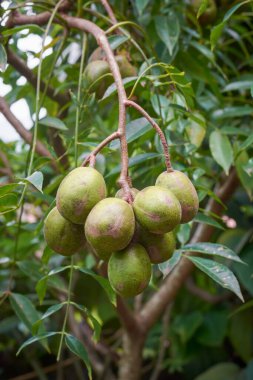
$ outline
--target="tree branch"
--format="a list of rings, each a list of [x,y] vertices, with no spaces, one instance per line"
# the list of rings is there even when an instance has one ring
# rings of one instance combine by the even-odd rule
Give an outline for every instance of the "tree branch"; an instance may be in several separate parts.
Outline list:
[[[169,303],[173,301],[179,290],[193,269],[193,265],[187,258],[183,257],[175,268],[165,280],[159,289],[146,304],[138,315],[139,322],[143,327],[147,332],[152,327],[163,312]],[[232,169],[226,181],[217,188],[216,193],[219,198],[225,203],[233,194],[238,184],[238,180],[235,169]],[[211,237],[214,230],[214,227],[204,224],[199,224],[190,242],[192,243],[208,241]],[[220,215],[223,207],[213,199],[210,199],[206,209]]]
[[[92,152],[87,158],[83,161],[82,166],[85,166],[89,161],[90,165],[90,166],[94,166],[95,162],[95,158],[98,153],[107,145],[112,141],[120,138],[120,135],[118,131],[113,133],[103,140]]]
[[[13,174],[11,166],[6,154],[2,151],[0,151],[0,159],[4,165],[5,167],[6,168],[1,168],[3,174],[8,176],[11,182],[13,178]]]
[[[169,151],[168,146],[165,135],[161,129],[158,125],[149,115],[142,107],[133,101],[129,100],[126,100],[125,103],[126,106],[129,106],[134,108],[145,117],[152,126],[155,129],[159,136],[163,147],[167,172],[169,172],[173,171],[173,169],[171,163]]]
[[[101,0],[101,2],[105,9],[113,25],[117,24],[117,20],[111,7],[107,1],[108,0]]]
[[[19,57],[8,47],[7,50],[7,57],[8,63],[12,65],[19,73],[23,75],[32,86],[36,88],[37,81],[37,77],[33,72],[33,71],[29,69],[25,62]],[[62,93],[55,94],[55,90],[52,86],[48,86],[46,92],[47,96],[62,106],[66,105],[69,101],[71,97],[67,94],[60,94]],[[43,92],[46,88],[47,84],[43,81],[42,80],[40,84],[41,92]]]
[[[3,97],[0,97],[0,111],[14,128],[17,132],[28,144],[32,144],[32,134],[27,130],[25,128],[22,124],[11,111],[8,105]],[[57,166],[51,154],[47,149],[42,142],[38,141],[37,140],[36,147],[36,152],[41,156],[50,158],[52,161],[51,165],[52,165],[54,169],[58,170]]]

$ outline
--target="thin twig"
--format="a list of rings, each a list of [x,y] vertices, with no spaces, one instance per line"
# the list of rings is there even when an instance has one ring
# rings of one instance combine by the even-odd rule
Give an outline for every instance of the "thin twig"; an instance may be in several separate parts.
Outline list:
[[[120,138],[120,135],[118,131],[113,133],[103,140],[92,152],[87,158],[83,161],[82,166],[85,166],[89,161],[91,165],[89,166],[94,166],[95,160],[96,155],[107,145],[112,141]]]
[[[212,294],[208,292],[203,289],[199,288],[194,282],[193,278],[191,277],[189,277],[185,283],[187,290],[192,294],[207,302],[212,304],[216,304],[224,301],[228,299],[232,296],[232,293],[228,292],[222,293],[224,294],[216,295]]]
[[[149,115],[142,107],[133,101],[129,100],[125,101],[126,106],[129,106],[134,108],[144,116],[149,122],[159,135],[161,142],[163,146],[164,153],[167,172],[169,172],[173,171],[170,158],[169,150],[165,135],[161,129],[158,125]]]
[[[105,9],[112,23],[113,24],[117,24],[117,20],[111,7],[107,1],[108,0],[101,0],[101,2]]]
[[[11,111],[7,103],[3,97],[0,97],[0,111],[14,128],[19,135],[29,144],[31,144],[33,139],[32,135],[22,124]],[[54,169],[58,170],[58,169],[54,160],[51,154],[44,145],[43,143],[37,140],[35,147],[36,152],[40,155],[46,157],[50,158],[52,161],[51,165],[55,168]]]

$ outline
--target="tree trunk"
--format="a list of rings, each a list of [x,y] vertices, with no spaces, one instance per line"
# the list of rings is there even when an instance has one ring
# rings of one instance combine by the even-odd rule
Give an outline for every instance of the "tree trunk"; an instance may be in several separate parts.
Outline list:
[[[142,352],[145,340],[145,335],[135,331],[131,333],[124,331],[122,339],[123,339],[123,350],[119,365],[119,380],[141,380],[142,356]]]

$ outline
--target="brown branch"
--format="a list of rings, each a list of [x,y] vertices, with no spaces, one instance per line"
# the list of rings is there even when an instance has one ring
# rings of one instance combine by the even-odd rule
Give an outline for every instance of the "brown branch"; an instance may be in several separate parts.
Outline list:
[[[12,65],[19,73],[23,75],[32,86],[36,88],[37,82],[37,76],[29,68],[23,60],[19,57],[9,48],[7,48],[7,57],[8,63]],[[58,103],[62,106],[66,105],[70,100],[70,96],[67,94],[55,94],[55,89],[49,85],[46,89],[46,83],[43,81],[40,82],[40,88],[42,93],[45,89],[47,90],[46,91],[47,96]]]
[[[107,1],[108,0],[101,0],[101,2],[105,9],[113,25],[117,24],[117,20],[111,7]]]
[[[187,289],[190,293],[207,302],[212,304],[216,304],[226,300],[232,296],[232,293],[228,292],[218,295],[212,294],[199,287],[196,285],[191,277],[189,277],[185,283],[185,285]]]
[[[95,158],[98,153],[107,145],[112,141],[120,138],[120,135],[118,131],[113,133],[103,140],[92,152],[83,162],[81,166],[85,166],[89,161],[92,167],[95,163]]]
[[[128,307],[124,301],[121,297],[117,297],[117,311],[122,324],[126,330],[127,331],[132,334],[134,334],[136,331],[141,330],[141,326],[139,325],[135,316],[131,310]]]
[[[12,169],[6,154],[2,151],[0,151],[0,159],[4,165],[5,167],[6,168],[1,168],[3,174],[8,176],[11,182],[13,179],[13,174]]]
[[[146,331],[150,329],[164,311],[168,304],[173,301],[178,292],[193,269],[193,265],[187,258],[183,257],[175,268],[165,280],[159,289],[146,304],[138,316],[139,323],[143,326]],[[238,184],[238,180],[235,169],[232,169],[227,179],[216,191],[217,196],[225,203],[233,194]],[[214,227],[204,224],[199,224],[191,240],[191,243],[209,241],[214,231]],[[212,199],[210,199],[207,206],[207,210],[220,214],[222,211],[222,206]]]
[[[11,111],[8,105],[3,97],[0,97],[0,111],[14,128],[17,132],[28,144],[32,144],[33,137],[31,133],[27,130],[25,128],[22,124]],[[36,143],[36,152],[41,156],[50,158],[52,160],[51,165],[52,165],[54,169],[58,170],[57,166],[51,154],[47,149],[42,142],[38,141]]]
[[[132,107],[134,108],[145,117],[152,126],[155,129],[159,136],[163,147],[165,159],[166,169],[167,167],[167,172],[169,172],[173,171],[173,169],[171,163],[169,151],[168,146],[165,135],[161,129],[158,125],[149,115],[143,108],[133,101],[129,100],[126,100],[125,103],[126,106]]]
[[[66,22],[67,26],[71,28],[75,28],[88,33],[92,34],[95,38],[98,44],[104,51],[117,88],[119,105],[119,113],[118,130],[121,148],[121,172],[119,182],[120,185],[124,190],[129,201],[132,199],[130,191],[128,172],[128,149],[126,137],[126,111],[125,102],[127,99],[125,90],[122,79],[117,62],[104,31],[95,24],[89,21],[63,14],[61,14],[61,21]],[[13,12],[12,15],[8,21],[8,26],[23,25],[33,23],[33,24],[42,25],[48,21],[50,17],[50,13],[46,12],[36,15],[28,16],[30,15],[24,15],[17,12]],[[53,22],[60,22],[56,18]]]

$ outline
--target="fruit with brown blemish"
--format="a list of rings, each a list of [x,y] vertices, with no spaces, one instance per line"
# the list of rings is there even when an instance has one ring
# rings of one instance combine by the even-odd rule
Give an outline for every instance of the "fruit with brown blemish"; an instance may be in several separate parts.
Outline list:
[[[90,91],[95,93],[98,97],[102,97],[105,91],[113,82],[113,77],[110,73],[110,68],[107,62],[103,60],[98,60],[88,63],[84,72],[84,76],[87,82]]]
[[[170,191],[162,187],[156,186],[150,186],[145,188],[137,194],[133,203],[133,207],[136,218],[140,225],[149,231],[156,234],[163,234],[171,231],[180,223],[181,217],[181,209],[180,204],[178,200],[174,194]]]
[[[148,285],[150,280],[151,274],[151,263],[147,252],[143,246],[139,244],[134,244],[129,246],[123,250],[119,252],[114,252],[111,256],[108,266],[108,276],[110,283],[113,288],[120,296],[125,297],[132,297],[137,295],[144,291],[144,290]]]
[[[119,189],[115,195],[116,198],[124,199],[126,196],[126,195],[123,189],[120,189],[120,191]],[[134,200],[136,196],[139,191],[138,189],[134,188],[130,188],[130,192],[133,198]]]
[[[133,236],[135,228],[135,221],[133,209],[126,201],[118,198],[106,198],[98,203],[91,211],[88,216],[85,225],[85,232],[86,238],[91,247],[99,258],[103,260],[108,260],[112,252],[119,251],[125,248],[130,242]]]
[[[151,233],[139,226],[138,229],[139,242],[143,245],[147,252],[150,258],[151,263],[156,264],[164,262],[168,260],[172,255],[176,247],[176,241],[173,232],[169,232],[163,235],[159,235]]]
[[[62,217],[62,216],[55,206],[49,213],[46,218],[44,224],[44,236],[48,246],[53,250],[58,253],[65,256],[69,256],[75,253],[83,246],[85,242],[85,238],[82,226],[74,224]]]
[[[164,172],[159,175],[156,181],[156,186],[162,187],[167,189],[171,191],[175,195],[179,201],[182,209],[182,214],[181,223],[186,223],[192,220],[198,212],[199,204],[198,196],[195,188],[189,178],[183,173],[179,171],[174,171],[170,172]]]
[[[96,170],[90,167],[80,167],[71,171],[62,181],[58,189],[56,197],[56,204],[59,211],[63,217],[76,224],[84,224],[87,217],[92,208],[101,200],[105,198],[107,193],[106,186],[103,176]]]

